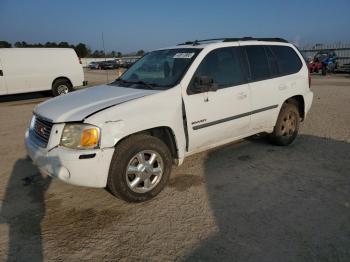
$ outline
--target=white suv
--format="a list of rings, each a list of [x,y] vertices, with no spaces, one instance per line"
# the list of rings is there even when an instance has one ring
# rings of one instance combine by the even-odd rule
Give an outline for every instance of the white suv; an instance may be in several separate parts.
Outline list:
[[[158,194],[167,183],[173,164],[180,165],[186,156],[262,132],[270,133],[272,141],[278,145],[287,145],[293,142],[297,135],[300,121],[304,120],[312,102],[313,94],[310,90],[310,81],[307,67],[302,56],[295,46],[282,39],[276,38],[248,38],[234,39],[230,38],[188,42],[172,47],[149,52],[113,83],[82,90],[48,100],[35,108],[32,120],[25,137],[28,153],[40,170],[71,184],[92,187],[107,187],[111,193],[127,201],[136,202],[148,200]]]

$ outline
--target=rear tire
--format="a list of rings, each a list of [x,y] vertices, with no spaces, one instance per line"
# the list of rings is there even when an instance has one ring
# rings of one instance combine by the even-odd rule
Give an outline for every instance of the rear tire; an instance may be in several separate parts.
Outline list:
[[[170,175],[172,166],[172,156],[166,144],[158,138],[147,135],[139,134],[141,135],[135,135],[128,138],[118,144],[111,161],[107,185],[107,189],[115,196],[129,202],[142,202],[150,199],[156,196],[166,185]]]
[[[72,85],[71,84],[69,80],[63,79],[59,79],[55,81],[54,82],[52,86],[52,90],[53,96],[58,96],[66,94],[72,91],[73,91]]]
[[[293,101],[289,102],[285,102],[282,106],[273,132],[270,136],[272,142],[277,145],[282,146],[286,146],[292,143],[297,137],[300,123],[300,114],[296,102]]]

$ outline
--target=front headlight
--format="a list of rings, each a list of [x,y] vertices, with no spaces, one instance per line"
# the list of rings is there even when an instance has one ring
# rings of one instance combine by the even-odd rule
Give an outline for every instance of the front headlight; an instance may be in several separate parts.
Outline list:
[[[71,124],[66,124],[63,130],[62,136],[61,138],[60,145],[68,148],[75,149],[91,149],[99,147],[100,133],[100,129],[95,126],[87,124],[81,124],[73,123]]]

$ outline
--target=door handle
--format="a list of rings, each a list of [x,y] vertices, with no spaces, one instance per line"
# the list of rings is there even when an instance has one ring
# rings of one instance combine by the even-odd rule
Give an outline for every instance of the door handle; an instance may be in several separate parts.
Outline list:
[[[3,76],[3,72],[4,71],[0,70],[0,76]]]
[[[247,98],[247,93],[243,92],[239,93],[238,92],[237,99],[243,99]]]

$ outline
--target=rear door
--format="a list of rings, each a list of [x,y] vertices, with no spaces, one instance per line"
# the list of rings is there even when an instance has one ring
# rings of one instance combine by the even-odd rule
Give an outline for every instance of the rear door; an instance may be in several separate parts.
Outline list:
[[[251,131],[253,132],[274,126],[276,112],[278,115],[278,107],[280,106],[281,100],[279,96],[278,90],[285,88],[281,84],[280,80],[274,77],[269,65],[274,61],[269,61],[268,54],[263,45],[246,45],[244,48],[249,68],[250,75],[249,76],[251,92],[252,113],[251,114]]]
[[[2,64],[0,59],[0,95],[4,95],[7,94],[6,84],[5,82],[3,69]]]
[[[189,151],[192,152],[197,150],[206,148],[245,134],[249,130],[250,120],[249,112],[250,110],[250,93],[249,86],[246,82],[246,78],[241,67],[240,47],[225,47],[212,50],[203,59],[196,70],[187,91],[183,96],[186,113],[189,141]],[[195,93],[191,92],[191,87],[194,83],[194,79],[200,76],[207,76],[212,79],[219,89],[214,92],[209,92]]]
[[[251,126],[252,131],[258,131],[262,129],[269,129],[275,125],[279,112],[279,110],[285,100],[299,93],[301,87],[305,86],[305,76],[301,74],[296,74],[302,69],[302,62],[293,48],[289,46],[279,45],[246,45],[244,49],[249,66],[252,109]]]

